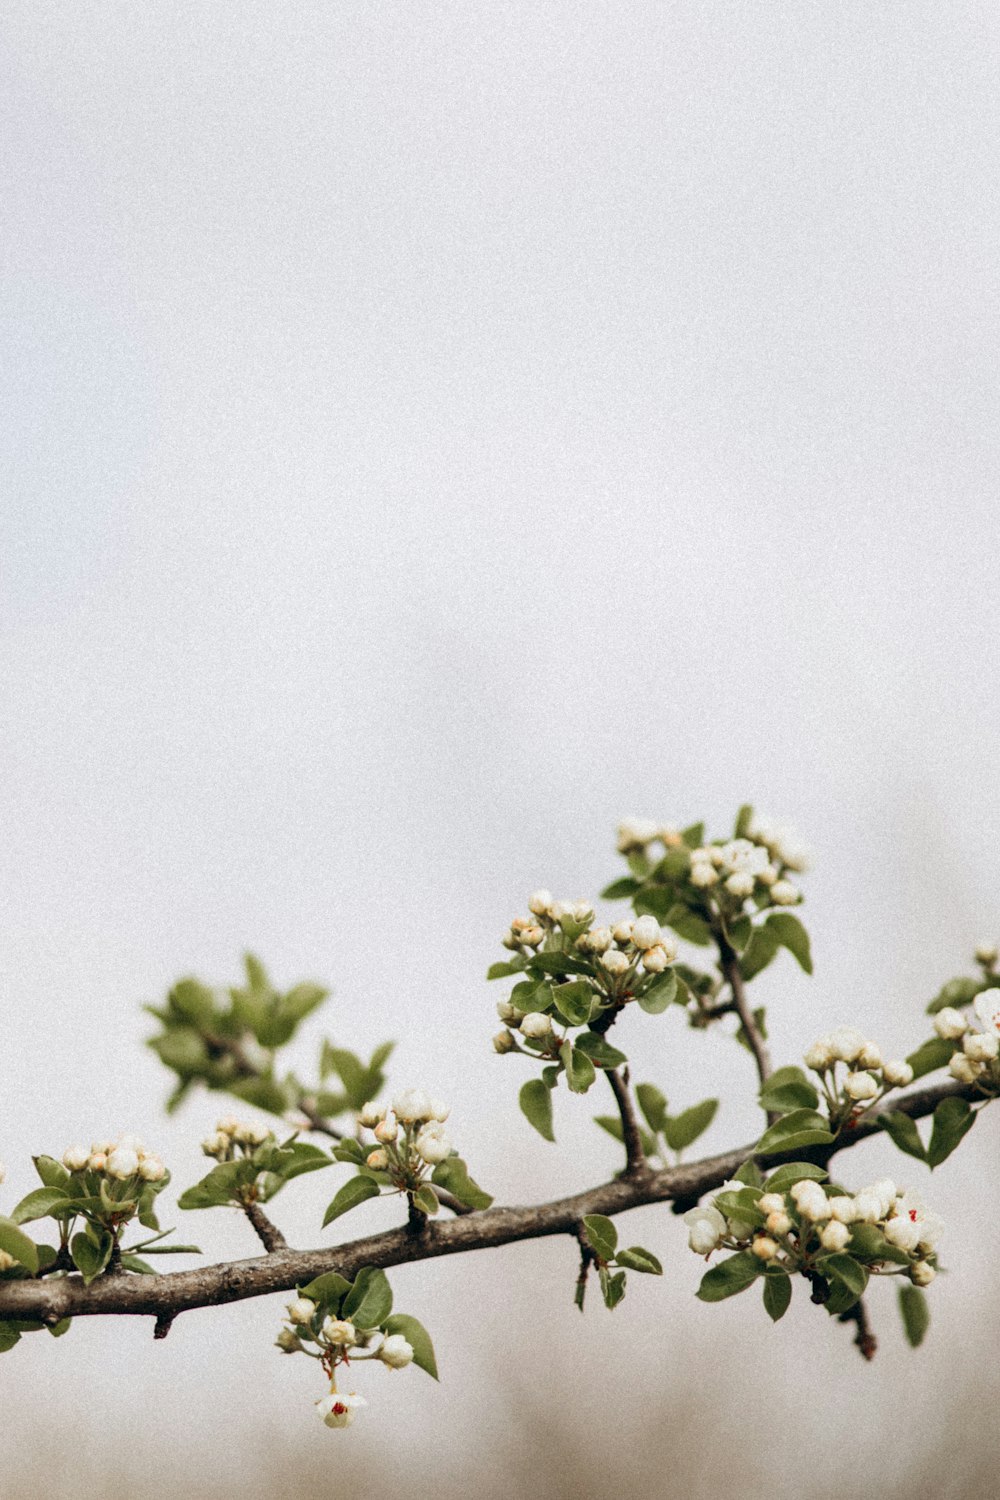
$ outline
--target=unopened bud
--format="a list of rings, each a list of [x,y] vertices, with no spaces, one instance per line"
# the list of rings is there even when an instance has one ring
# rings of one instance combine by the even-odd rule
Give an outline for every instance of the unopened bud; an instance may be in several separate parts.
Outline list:
[[[968,1022],[961,1012],[952,1007],[945,1007],[935,1015],[933,1023],[934,1029],[940,1038],[950,1040],[956,1040],[962,1037],[968,1029]]]
[[[610,974],[615,976],[624,974],[630,967],[630,961],[626,954],[617,949],[613,949],[602,955],[601,962],[606,971]]]
[[[551,890],[541,888],[532,893],[528,902],[529,909],[534,915],[543,916],[548,914],[553,902]]]
[[[975,1062],[985,1063],[996,1059],[1000,1050],[1000,1037],[995,1033],[967,1033],[963,1039],[963,1048],[965,1055]]]
[[[989,968],[997,964],[998,954],[998,948],[996,944],[983,942],[976,946],[975,953],[975,958],[977,962]]]
[[[370,1168],[378,1170],[384,1170],[388,1165],[388,1156],[385,1150],[377,1147],[366,1156],[366,1165]]]
[[[846,1076],[844,1087],[845,1091],[849,1098],[858,1102],[865,1101],[875,1098],[879,1092],[878,1085],[869,1072],[853,1071]]]
[[[520,1024],[520,1029],[523,1035],[530,1038],[540,1039],[549,1035],[552,1029],[551,1019],[547,1014],[538,1012],[530,1012],[523,1017]]]
[[[763,1261],[773,1260],[778,1251],[778,1246],[775,1240],[767,1236],[757,1236],[751,1246],[751,1251],[754,1256]]]
[[[399,1131],[399,1127],[394,1115],[390,1112],[375,1127],[373,1132],[376,1139],[383,1144],[388,1144],[396,1141]]]
[[[517,1046],[515,1038],[509,1030],[502,1030],[493,1036],[492,1042],[495,1052],[502,1055],[515,1050]]]
[[[647,950],[643,956],[643,968],[650,973],[661,973],[668,967],[669,961],[666,951],[661,944]]]
[[[661,930],[660,925],[656,918],[648,914],[640,917],[634,922],[632,932],[632,942],[635,947],[642,951],[651,949],[659,944],[661,939]]]
[[[914,1072],[912,1066],[903,1060],[887,1060],[883,1066],[883,1078],[890,1087],[904,1087],[913,1081]]]
[[[79,1145],[69,1147],[64,1153],[62,1160],[64,1165],[70,1172],[84,1171],[88,1164],[90,1154],[87,1149]]]
[[[879,1047],[872,1042],[868,1042],[859,1055],[857,1060],[859,1068],[866,1069],[880,1069],[882,1065],[882,1056]]]
[[[316,1311],[316,1303],[306,1298],[299,1297],[287,1304],[287,1309],[289,1321],[298,1326],[305,1326],[309,1325]]]
[[[831,1251],[840,1252],[845,1248],[851,1238],[851,1231],[846,1225],[836,1220],[832,1220],[825,1225],[820,1234],[820,1242],[824,1249]]]
[[[919,1287],[927,1287],[935,1278],[937,1273],[935,1267],[926,1261],[917,1261],[910,1266],[909,1275],[913,1284]]]

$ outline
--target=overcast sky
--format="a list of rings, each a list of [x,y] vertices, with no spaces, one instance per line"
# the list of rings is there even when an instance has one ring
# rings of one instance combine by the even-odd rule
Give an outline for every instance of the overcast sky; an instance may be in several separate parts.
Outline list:
[[[217,1102],[199,1097],[169,1124],[140,1006],[187,970],[224,983],[252,945],[285,984],[307,975],[331,982],[337,997],[296,1058],[305,1070],[324,1026],[349,1045],[399,1038],[395,1081],[425,1081],[454,1100],[453,1132],[481,1179],[508,1201],[585,1185],[615,1166],[584,1102],[560,1099],[560,1150],[543,1146],[516,1114],[517,1063],[490,1054],[496,995],[482,980],[504,927],[535,885],[591,895],[614,873],[613,827],[626,814],[726,826],[744,797],[794,824],[815,852],[806,908],[818,960],[811,983],[784,961],[763,983],[784,1062],[835,1020],[862,1022],[894,1053],[923,1036],[922,1004],[999,925],[997,679],[998,17],[989,5],[467,4],[33,3],[4,8],[0,89],[3,306],[0,616],[3,634],[2,937],[4,1208],[31,1185],[29,1152],[138,1128],[189,1181]],[[128,1413],[132,1455],[172,1455],[171,1487],[234,1462],[275,1426],[318,1453],[343,1440],[316,1428],[308,1377],[267,1350],[281,1306],[194,1315],[154,1349],[146,1327],[77,1328],[56,1347],[28,1341],[4,1361],[4,1411],[23,1453],[89,1390]],[[601,1357],[623,1372],[626,1340],[669,1379],[649,1320],[660,1319],[694,1358],[729,1313],[691,1303],[697,1271],[676,1222],[660,1209],[635,1224],[671,1263],[665,1283],[640,1287],[609,1326],[598,1309],[573,1323],[571,1250],[550,1245],[398,1274],[399,1299],[441,1333],[449,1384],[391,1379],[392,1418],[429,1465],[460,1413],[499,1440],[490,1340],[515,1317],[523,1376]],[[638,1067],[681,1103],[731,1090],[708,1144],[722,1148],[756,1129],[746,1058],[724,1038],[689,1038],[670,1019],[631,1028]],[[817,1422],[797,1384],[818,1360],[843,1392],[836,1428],[879,1450],[872,1391],[814,1309],[770,1334],[757,1307],[733,1311],[728,1327],[774,1344],[798,1441]],[[111,1473],[107,1436],[76,1415],[43,1480],[54,1498]],[[939,1305],[960,1316],[995,1245],[956,1237]],[[935,1201],[958,1213],[976,1164],[996,1159],[992,1119],[973,1153],[930,1184]],[[245,1228],[219,1212],[183,1226],[213,1257],[253,1252]],[[289,1189],[288,1223],[298,1242],[311,1243],[333,1174]],[[387,1475],[387,1395],[365,1387],[372,1406],[348,1440]],[[532,1347],[534,1276],[559,1308],[548,1353]],[[888,1330],[883,1377],[915,1367]],[[942,1311],[937,1360],[962,1347]],[[461,1330],[492,1299],[478,1348]],[[249,1381],[277,1415],[241,1405]],[[723,1380],[721,1400],[756,1399]]]

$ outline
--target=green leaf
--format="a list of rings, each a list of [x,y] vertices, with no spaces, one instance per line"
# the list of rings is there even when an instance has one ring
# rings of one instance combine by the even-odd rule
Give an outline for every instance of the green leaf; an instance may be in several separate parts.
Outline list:
[[[528,1121],[547,1141],[554,1142],[552,1101],[551,1091],[541,1079],[531,1079],[523,1085],[519,1093],[519,1106]]]
[[[666,971],[638,996],[639,1007],[648,1014],[661,1014],[673,1003],[677,995],[677,976],[671,971]]]
[[[601,1115],[594,1118],[594,1122],[616,1139],[619,1143],[624,1144],[624,1131],[620,1117],[616,1115]],[[639,1131],[644,1153],[649,1157],[657,1153],[657,1140],[653,1133],[640,1126]]]
[[[785,1192],[797,1181],[807,1179],[820,1182],[827,1178],[828,1172],[808,1162],[792,1162],[781,1165],[767,1177],[764,1187],[766,1192]]]
[[[819,1100],[819,1095],[802,1070],[795,1065],[777,1069],[762,1087],[759,1094],[760,1106],[767,1111],[781,1114],[798,1109],[816,1110]]]
[[[543,1012],[550,1010],[553,1003],[553,992],[551,984],[544,980],[527,979],[514,986],[509,998],[509,1003],[521,1014],[538,1011]]]
[[[899,1287],[898,1296],[899,1307],[906,1338],[911,1347],[916,1348],[922,1343],[928,1329],[930,1318],[926,1298],[920,1289],[911,1284]]]
[[[552,994],[555,1005],[561,1016],[571,1025],[584,1025],[590,1018],[595,993],[585,981],[578,980],[553,987]]]
[[[958,1049],[959,1044],[954,1041],[936,1037],[930,1038],[905,1059],[913,1069],[914,1079],[918,1078],[938,1069],[947,1066],[953,1053]]]
[[[193,1024],[200,1029],[210,1029],[215,1016],[215,998],[212,990],[194,978],[184,978],[174,985],[167,998],[167,1005],[184,1020]]]
[[[612,1220],[606,1216],[598,1214],[584,1216],[583,1222],[588,1242],[601,1260],[608,1261],[614,1258],[618,1240],[617,1230]]]
[[[615,1068],[624,1065],[628,1060],[625,1054],[609,1044],[603,1036],[594,1032],[583,1032],[576,1040],[575,1045],[577,1050],[586,1054],[600,1068]]]
[[[850,1250],[852,1254],[866,1263],[872,1264],[883,1261],[906,1265],[910,1265],[910,1257],[906,1252],[890,1244],[876,1226],[864,1223],[856,1223],[851,1226]]]
[[[614,881],[605,887],[601,893],[602,899],[615,900],[629,898],[640,888],[640,882],[633,877],[629,876]]]
[[[690,1145],[708,1128],[715,1116],[719,1101],[715,1099],[706,1099],[686,1110],[677,1116],[665,1119],[662,1132],[669,1147],[675,1151],[680,1151]]]
[[[791,1277],[784,1273],[776,1275],[765,1275],[763,1290],[763,1301],[765,1309],[772,1321],[776,1322],[782,1318],[790,1305],[792,1290]]]
[[[984,980],[967,977],[957,977],[947,982],[927,1007],[927,1014],[934,1014],[947,1007],[962,1009],[973,1001],[988,986]]]
[[[0,1353],[8,1352],[20,1341],[21,1335],[19,1330],[13,1323],[6,1321],[0,1321]]]
[[[813,973],[809,936],[800,919],[789,912],[776,912],[772,911],[766,920],[766,926],[777,939],[780,945],[786,948],[796,959],[802,969],[808,974]]]
[[[64,1188],[69,1184],[71,1175],[62,1163],[47,1155],[40,1155],[32,1158],[37,1172],[44,1186],[52,1188]]]
[[[383,1270],[373,1267],[364,1267],[358,1272],[351,1290],[345,1297],[342,1306],[342,1316],[352,1321],[358,1329],[368,1330],[378,1328],[386,1321],[392,1310],[392,1291]]]
[[[745,1291],[763,1272],[762,1263],[747,1250],[731,1256],[710,1269],[703,1277],[696,1296],[706,1302],[718,1302]]]
[[[46,1325],[47,1329],[51,1336],[58,1338],[64,1335],[70,1329],[72,1322],[72,1318],[66,1317],[51,1325]]]
[[[323,1228],[345,1213],[355,1208],[364,1202],[378,1195],[380,1191],[378,1183],[367,1177],[355,1176],[344,1183],[328,1206],[323,1219]]]
[[[272,1077],[257,1077],[237,1080],[227,1086],[230,1093],[243,1100],[267,1112],[275,1114],[283,1114],[290,1104],[288,1090]]]
[[[524,970],[527,966],[527,960],[521,956],[508,961],[502,961],[491,964],[487,972],[487,981],[508,977]]]
[[[0,1216],[0,1250],[5,1251],[34,1275],[38,1273],[39,1266],[38,1249],[34,1242],[18,1226],[12,1219]]]
[[[202,1209],[238,1201],[238,1189],[252,1182],[257,1172],[255,1165],[247,1159],[237,1161],[218,1163],[204,1178],[181,1194],[178,1199],[178,1208],[185,1210]]]
[[[71,1214],[74,1210],[64,1189],[59,1187],[43,1187],[28,1193],[13,1209],[11,1219],[16,1224],[21,1224],[48,1216],[60,1208]]]
[[[615,1258],[616,1265],[638,1272],[647,1274],[662,1275],[662,1266],[660,1262],[650,1251],[638,1246],[633,1246],[617,1252]]]
[[[669,908],[661,920],[675,931],[682,938],[698,946],[709,946],[713,940],[710,927],[702,917],[682,903],[678,903]]]
[[[925,1149],[916,1124],[912,1118],[898,1110],[877,1116],[878,1120],[899,1150],[921,1161],[927,1161]]]
[[[702,847],[704,839],[705,825],[703,821],[699,821],[682,830],[681,837],[686,848],[691,849]]]
[[[953,1152],[964,1136],[973,1126],[976,1117],[966,1100],[952,1096],[940,1101],[934,1111],[931,1135],[925,1158],[932,1169],[941,1164]]]
[[[125,1270],[142,1275],[155,1275],[159,1274],[154,1267],[150,1266],[147,1261],[136,1255],[124,1251],[121,1256],[120,1263]]]
[[[818,1264],[824,1274],[834,1276],[854,1294],[855,1299],[864,1293],[870,1275],[865,1267],[848,1254],[837,1253],[826,1257]]]
[[[572,1092],[581,1094],[587,1092],[595,1080],[596,1076],[594,1065],[588,1056],[573,1046],[569,1041],[565,1041],[560,1048],[560,1056],[566,1070],[567,1083]]]
[[[361,1142],[352,1137],[345,1137],[334,1146],[332,1153],[336,1161],[347,1162],[359,1166],[364,1164],[368,1151]]]
[[[735,821],[733,838],[737,839],[748,838],[753,824],[753,805],[746,803],[740,806]]]
[[[636,1086],[636,1096],[641,1110],[651,1129],[657,1134],[664,1129],[667,1110],[667,1099],[655,1084],[643,1083]]]
[[[763,1155],[793,1150],[808,1146],[832,1143],[834,1137],[828,1127],[828,1121],[816,1111],[807,1109],[798,1109],[782,1117],[763,1134],[756,1148],[756,1154]]]
[[[414,1195],[413,1201],[416,1208],[428,1216],[433,1217],[440,1210],[440,1201],[434,1189],[430,1184],[425,1182]]]
[[[112,1254],[113,1244],[111,1235],[105,1232],[100,1235],[100,1242],[96,1243],[85,1232],[74,1234],[70,1246],[71,1254],[75,1264],[82,1274],[85,1284],[89,1284],[104,1270]]]
[[[624,1271],[612,1273],[602,1265],[599,1269],[599,1278],[605,1305],[609,1310],[613,1310],[624,1298],[625,1292],[626,1275]]]
[[[358,1057],[351,1051],[333,1046],[328,1042],[324,1042],[323,1051],[322,1070],[325,1076],[331,1071],[337,1071],[353,1109],[360,1109],[366,1101],[367,1070]]]
[[[433,1182],[449,1191],[463,1203],[474,1210],[488,1208],[493,1201],[492,1196],[484,1191],[470,1176],[465,1162],[459,1156],[453,1156],[438,1164],[433,1170],[432,1177]]]
[[[739,965],[742,976],[748,982],[754,978],[768,966],[776,956],[780,947],[777,935],[771,931],[768,925],[764,924],[755,928],[739,960]]]
[[[591,968],[586,962],[556,950],[543,950],[533,955],[527,964],[533,973],[549,974],[557,977],[569,974],[591,974]]]
[[[337,1272],[326,1272],[299,1290],[300,1295],[314,1302],[319,1306],[332,1308],[338,1316],[343,1297],[351,1288],[351,1283]]]
[[[733,1180],[740,1182],[750,1187],[761,1188],[763,1181],[763,1175],[752,1157],[745,1160],[733,1175]]]
[[[405,1314],[394,1314],[385,1321],[384,1330],[386,1335],[401,1334],[410,1344],[413,1349],[413,1363],[437,1380],[439,1378],[432,1341],[426,1330],[418,1320]]]

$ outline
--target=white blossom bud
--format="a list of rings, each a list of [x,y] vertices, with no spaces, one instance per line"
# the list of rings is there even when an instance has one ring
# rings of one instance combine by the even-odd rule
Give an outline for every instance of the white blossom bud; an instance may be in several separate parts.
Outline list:
[[[110,1141],[96,1141],[91,1144],[90,1150],[92,1155],[97,1154],[109,1155],[115,1149],[115,1143]]]
[[[601,962],[606,971],[613,976],[623,975],[630,967],[630,961],[626,954],[614,948],[602,955]]]
[[[0,1250],[0,1274],[13,1268],[16,1263],[15,1257],[5,1250]]]
[[[935,1278],[937,1273],[935,1268],[928,1261],[917,1261],[910,1266],[909,1273],[910,1279],[917,1287],[927,1287]]]
[[[554,901],[551,905],[549,913],[552,920],[559,922],[572,915],[573,903],[562,901]]]
[[[858,1215],[855,1200],[849,1196],[839,1196],[829,1200],[832,1218],[845,1226],[857,1221]]]
[[[136,1152],[128,1148],[117,1148],[107,1157],[106,1168],[108,1175],[116,1180],[124,1181],[137,1174],[139,1167],[139,1160]]]
[[[303,1349],[302,1343],[298,1336],[292,1330],[283,1328],[279,1333],[275,1342],[277,1347],[285,1353],[294,1353]]]
[[[329,1428],[345,1428],[352,1424],[356,1410],[368,1404],[365,1398],[354,1393],[338,1393],[334,1392],[316,1403],[318,1414]]]
[[[640,917],[633,923],[632,942],[637,949],[644,951],[652,948],[661,942],[661,930],[660,925],[656,918],[648,914]]]
[[[897,1215],[888,1220],[884,1225],[883,1232],[887,1241],[898,1248],[909,1252],[915,1250],[920,1240],[920,1226],[906,1215]]]
[[[854,1197],[855,1222],[877,1224],[883,1216],[884,1212],[880,1197],[868,1190],[863,1190]]]
[[[790,1189],[790,1194],[801,1216],[819,1223],[830,1217],[829,1201],[821,1186],[812,1179],[807,1179],[794,1184]]]
[[[75,1145],[67,1148],[62,1157],[63,1164],[69,1171],[76,1172],[85,1170],[88,1164],[90,1153],[82,1145]],[[0,1171],[0,1183],[4,1179]]]
[[[381,1144],[388,1144],[393,1142],[398,1138],[399,1128],[395,1117],[390,1111],[374,1128],[374,1136]]]
[[[540,888],[532,893],[528,902],[529,909],[534,915],[543,916],[548,914],[553,902],[551,890]]]
[[[785,1206],[784,1195],[774,1192],[765,1192],[760,1196],[757,1207],[764,1215],[775,1212],[784,1212]]]
[[[783,906],[797,904],[801,898],[800,892],[791,882],[781,879],[774,883],[770,891],[772,901]]]
[[[751,1246],[751,1253],[757,1258],[765,1262],[773,1260],[778,1250],[778,1246],[775,1240],[765,1235],[758,1235],[754,1240]]]
[[[867,1044],[866,1038],[854,1027],[842,1027],[837,1029],[826,1038],[834,1059],[850,1064],[855,1062]]]
[[[880,1179],[870,1186],[867,1190],[879,1198],[882,1209],[882,1216],[885,1217],[893,1209],[898,1193],[897,1186],[891,1178]]]
[[[697,888],[708,888],[716,884],[719,878],[717,870],[707,861],[692,861],[689,874],[690,883]]]
[[[883,1068],[883,1079],[890,1087],[904,1087],[911,1083],[914,1075],[912,1066],[902,1060],[892,1060],[885,1061]]]
[[[593,917],[594,913],[592,903],[585,901],[573,903],[572,912],[572,916],[577,923],[589,922]]]
[[[963,1039],[963,1047],[965,1055],[974,1062],[984,1063],[996,1059],[1000,1051],[1000,1038],[994,1033],[967,1033]]]
[[[497,1003],[496,1010],[499,1019],[506,1024],[515,1021],[519,1014],[515,1007],[508,1001],[501,1001]],[[368,1123],[366,1120],[361,1123]]]
[[[984,1071],[984,1064],[974,1061],[960,1052],[953,1055],[949,1061],[948,1070],[952,1077],[963,1084],[972,1084],[976,1082]]]
[[[421,1158],[429,1164],[435,1165],[445,1160],[451,1155],[452,1145],[441,1124],[435,1122],[424,1126],[419,1133],[416,1140],[416,1149]]]
[[[306,1298],[299,1297],[287,1304],[287,1309],[289,1321],[298,1326],[309,1326],[316,1310],[316,1303]]]
[[[627,853],[645,848],[647,844],[659,836],[658,824],[650,820],[638,819],[628,819],[619,825],[617,832],[617,848],[619,853]]]
[[[820,1243],[824,1249],[837,1252],[842,1251],[849,1242],[851,1232],[847,1226],[838,1220],[831,1220],[824,1227],[820,1234]]]
[[[552,1029],[551,1017],[546,1013],[530,1012],[523,1017],[520,1024],[520,1029],[523,1035],[529,1038],[540,1039],[549,1035]]]
[[[824,1038],[812,1044],[804,1054],[804,1062],[809,1069],[822,1073],[831,1067],[835,1059],[828,1039]]]
[[[218,1120],[216,1126],[216,1130],[230,1136],[235,1137],[240,1129],[240,1121],[231,1115]]]
[[[133,1134],[124,1134],[120,1136],[115,1144],[116,1146],[134,1151],[139,1158],[144,1154],[146,1149],[142,1140]]]
[[[107,1155],[103,1152],[92,1152],[88,1161],[88,1169],[96,1173],[101,1173],[105,1171],[107,1164]]]
[[[370,1129],[377,1125],[387,1112],[385,1106],[381,1106],[373,1101],[368,1101],[363,1106],[358,1115],[359,1124],[364,1127]]]
[[[877,1083],[868,1072],[854,1071],[847,1074],[844,1085],[845,1091],[849,1098],[859,1102],[875,1098],[880,1091]]]
[[[166,1168],[161,1159],[151,1154],[146,1154],[139,1164],[139,1175],[142,1180],[148,1182],[160,1182],[166,1174]]]
[[[935,1015],[933,1022],[934,1029],[940,1038],[950,1040],[956,1040],[962,1037],[968,1029],[968,1022],[961,1012],[952,1007],[945,1007]]]
[[[977,945],[975,952],[975,958],[977,962],[987,967],[991,967],[996,964],[999,955],[997,944],[984,942]]]
[[[744,899],[753,895],[755,884],[755,876],[748,871],[737,871],[726,879],[725,888],[733,896],[740,899]]]
[[[431,1102],[428,1095],[423,1090],[412,1088],[401,1092],[394,1100],[392,1106],[398,1120],[405,1123],[426,1119],[430,1116]]]
[[[869,1070],[877,1070],[882,1068],[882,1055],[878,1046],[872,1042],[867,1042],[857,1060],[859,1068]]]
[[[663,945],[658,945],[644,952],[642,963],[645,970],[651,973],[661,973],[669,966],[669,960]]]
[[[780,1237],[786,1235],[792,1227],[791,1220],[785,1211],[773,1211],[767,1214],[765,1226],[769,1233]]]
[[[366,1165],[371,1168],[377,1170],[384,1170],[388,1165],[388,1156],[386,1151],[382,1148],[375,1148],[366,1156]]]
[[[538,925],[532,925],[521,930],[521,942],[528,947],[536,948],[540,946],[544,939],[545,934],[543,928]]]
[[[767,863],[757,873],[757,879],[764,885],[768,887],[772,887],[778,879],[778,871],[773,864]]]
[[[403,1368],[413,1360],[414,1354],[413,1347],[402,1334],[392,1334],[384,1338],[377,1352],[375,1357],[381,1361],[390,1368],[395,1369]]]
[[[232,1139],[223,1132],[216,1131],[201,1141],[201,1149],[205,1155],[215,1158],[222,1157],[228,1150]]]
[[[706,1255],[718,1247],[727,1231],[727,1223],[720,1211],[711,1206],[695,1208],[686,1212],[683,1216],[684,1223],[688,1226],[689,1235],[688,1240],[691,1250],[698,1254]]]
[[[444,1123],[449,1118],[451,1111],[451,1106],[445,1102],[438,1099],[431,1099],[430,1103],[429,1120],[439,1123]]]
[[[602,926],[590,930],[588,945],[590,950],[596,953],[603,953],[611,947],[613,941],[613,937],[610,927]]]
[[[336,1319],[329,1317],[322,1324],[322,1335],[325,1341],[331,1345],[354,1346],[358,1343],[355,1327],[351,1321]]]
[[[516,1049],[516,1042],[511,1032],[507,1030],[503,1030],[494,1035],[492,1043],[495,1052],[502,1055]]]
[[[632,920],[625,920],[614,925],[611,930],[612,936],[617,943],[624,945],[631,942],[633,926]]]

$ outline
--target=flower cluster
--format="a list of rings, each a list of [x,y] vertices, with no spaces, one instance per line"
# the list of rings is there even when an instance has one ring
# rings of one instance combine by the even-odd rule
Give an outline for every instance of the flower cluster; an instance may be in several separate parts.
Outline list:
[[[844,1026],[818,1039],[806,1051],[803,1059],[807,1067],[820,1076],[829,1108],[831,1121],[838,1124],[878,1101],[892,1088],[904,1087],[913,1081],[914,1071],[910,1063],[897,1059],[883,1060],[880,1048],[855,1028]]]
[[[205,1155],[216,1159],[220,1162],[234,1160],[241,1154],[248,1156],[257,1148],[274,1138],[274,1133],[266,1126],[240,1121],[232,1116],[226,1116],[217,1122],[215,1131],[201,1142],[201,1148]]]
[[[696,889],[705,891],[716,887],[740,904],[751,898],[756,898],[758,905],[791,906],[801,901],[801,893],[795,885],[783,876],[787,860],[776,859],[770,846],[744,837],[737,837],[725,843],[704,845],[691,850],[689,880]]]
[[[377,1144],[366,1156],[365,1163],[369,1168],[387,1172],[399,1188],[412,1191],[424,1176],[428,1168],[444,1162],[453,1154],[454,1148],[443,1127],[450,1114],[450,1106],[427,1095],[422,1089],[410,1088],[397,1095],[390,1105],[365,1104],[358,1116],[359,1127],[372,1131]]]
[[[948,1063],[950,1075],[963,1084],[975,1084],[986,1091],[995,1091],[1000,1085],[1000,998],[995,989],[979,994],[975,999],[973,1007],[980,1029],[974,1030],[962,1012],[953,1007],[943,1007],[934,1017],[934,1029],[940,1039],[961,1043],[961,1049],[954,1052]]]
[[[680,847],[683,841],[681,832],[675,827],[658,825],[655,821],[634,818],[623,821],[617,829],[617,851],[626,855],[637,852],[645,854],[652,843],[660,842],[666,851]]]
[[[125,1134],[114,1140],[98,1140],[88,1149],[80,1145],[70,1146],[63,1154],[62,1163],[71,1174],[91,1173],[138,1190],[140,1184],[161,1183],[166,1175],[166,1168],[159,1156],[149,1151],[136,1136]]]
[[[898,1188],[890,1178],[881,1179],[853,1195],[811,1176],[789,1181],[787,1168],[774,1175],[780,1191],[756,1188],[737,1181],[724,1182],[712,1205],[696,1207],[685,1215],[691,1250],[704,1257],[721,1248],[747,1253],[766,1267],[812,1276],[844,1274],[842,1260],[825,1265],[826,1257],[850,1254],[871,1274],[906,1274],[916,1286],[927,1287],[936,1275],[935,1247],[944,1225],[940,1218],[927,1209],[916,1193]]]
[[[335,1372],[339,1366],[349,1367],[352,1362],[373,1359],[392,1369],[404,1368],[414,1360],[414,1348],[402,1334],[358,1329],[351,1319],[326,1315],[322,1307],[308,1297],[299,1296],[287,1304],[288,1320],[276,1339],[276,1346],[284,1353],[305,1353],[318,1360],[330,1382],[330,1392],[316,1403],[318,1414],[329,1428],[342,1428],[351,1425],[356,1410],[368,1404],[366,1399],[354,1392],[338,1392]]]

